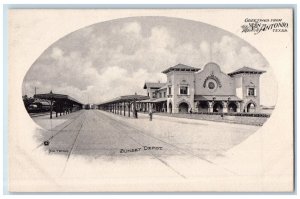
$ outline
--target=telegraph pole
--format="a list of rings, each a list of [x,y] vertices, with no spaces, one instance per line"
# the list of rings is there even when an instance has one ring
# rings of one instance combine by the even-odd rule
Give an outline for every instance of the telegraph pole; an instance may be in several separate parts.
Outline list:
[[[36,94],[36,90],[39,88],[35,87],[34,86],[35,90],[35,96]]]
[[[210,47],[209,48],[210,52],[208,53],[210,53],[209,58],[211,63],[212,61],[212,48],[211,39],[210,42]]]

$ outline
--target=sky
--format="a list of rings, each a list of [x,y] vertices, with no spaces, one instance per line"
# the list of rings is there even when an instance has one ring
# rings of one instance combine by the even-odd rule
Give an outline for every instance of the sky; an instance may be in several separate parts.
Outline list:
[[[228,73],[244,66],[267,71],[261,78],[261,104],[269,106],[275,105],[277,96],[276,83],[272,84],[268,82],[276,82],[273,75],[272,70],[267,61],[256,49],[246,42],[232,34],[219,28],[200,22],[175,18],[159,17],[133,17],[99,23],[80,29],[60,39],[43,52],[31,67],[24,78],[22,95],[33,96],[35,86],[37,93],[47,93],[51,90],[55,93],[66,94],[84,103],[100,103],[122,95],[139,94],[145,95],[146,91],[142,89],[145,82],[166,82],[166,75],[160,72],[179,63],[203,69],[204,65],[209,62],[214,62],[218,64],[223,72]]]

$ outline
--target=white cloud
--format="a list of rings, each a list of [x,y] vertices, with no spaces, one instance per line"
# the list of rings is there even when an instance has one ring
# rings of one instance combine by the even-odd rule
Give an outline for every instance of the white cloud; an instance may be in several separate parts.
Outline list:
[[[261,55],[254,51],[251,47],[242,45],[238,42],[238,40],[229,36],[226,35],[222,37],[222,39],[218,42],[214,42],[213,45],[212,53],[213,61],[219,64],[225,72],[231,72],[235,70],[244,66],[250,67],[252,68],[261,69],[266,67],[266,62]]]
[[[151,35],[148,41],[150,45],[150,48],[154,49],[159,51],[168,48],[166,47],[173,48],[175,43],[175,38],[171,37],[167,29],[163,27],[153,27],[151,31]]]
[[[50,56],[54,59],[57,60],[61,58],[62,58],[63,54],[63,52],[60,48],[56,47],[55,46],[52,50],[52,52]]]
[[[200,43],[200,48],[201,52],[207,56],[209,55],[210,51],[210,44],[206,41],[205,40]]]
[[[85,38],[74,49],[70,47],[73,40],[69,39],[64,48],[62,44],[54,46],[43,59],[38,60],[31,70],[25,85],[25,90],[32,92],[35,85],[41,87],[40,92],[49,92],[51,88],[55,92],[67,94],[85,103],[89,102],[94,103],[102,102],[121,95],[133,94],[136,92],[140,94],[145,94],[142,88],[145,81],[157,81],[166,82],[166,76],[160,71],[179,63],[202,68],[206,63],[210,61],[210,49],[213,54],[211,61],[217,62],[225,72],[229,72],[245,65],[252,67],[261,67],[266,63],[260,54],[247,46],[242,46],[236,39],[229,36],[223,36],[220,40],[210,44],[205,38],[201,38],[197,44],[190,41],[182,41],[171,33],[167,27],[159,26],[154,26],[149,30],[149,34],[142,35],[142,27],[140,23],[136,22],[129,22],[111,30],[105,30],[106,35],[97,33],[96,29],[89,27],[87,33],[82,34]],[[76,40],[80,39],[80,34],[76,34]]]
[[[140,24],[137,22],[130,22],[125,24],[124,23],[123,29],[122,27],[121,32],[130,33],[136,34],[140,34],[141,28]]]

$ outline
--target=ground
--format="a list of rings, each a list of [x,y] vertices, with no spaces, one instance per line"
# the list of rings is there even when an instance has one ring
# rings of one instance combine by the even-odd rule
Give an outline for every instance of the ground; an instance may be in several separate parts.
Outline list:
[[[70,160],[83,157],[90,160],[100,159],[106,161],[131,160],[145,159],[157,162],[175,174],[185,178],[188,175],[185,170],[183,173],[178,166],[177,161],[192,157],[197,163],[211,165],[217,169],[225,170],[215,165],[214,159],[224,154],[227,150],[240,143],[260,127],[255,126],[235,124],[179,118],[173,118],[154,114],[152,122],[149,120],[149,116],[145,114],[139,114],[138,119],[130,118],[98,110],[82,110],[77,112],[50,120],[47,116],[35,117],[34,121],[49,130],[41,130],[36,134],[38,142],[37,147],[45,150],[51,155],[59,155],[66,158],[66,168],[71,164]]]

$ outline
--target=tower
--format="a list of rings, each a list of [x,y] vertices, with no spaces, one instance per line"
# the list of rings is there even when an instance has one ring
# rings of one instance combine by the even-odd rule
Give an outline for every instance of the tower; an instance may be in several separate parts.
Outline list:
[[[247,67],[243,67],[227,75],[231,76],[235,81],[236,96],[242,99],[244,101],[243,102],[241,106],[241,111],[244,112],[256,112],[260,110],[260,75],[266,71],[264,71],[255,69]]]
[[[199,68],[196,68],[189,66],[181,64],[178,64],[174,66],[167,69],[162,72],[163,73],[167,75],[167,98],[168,96],[167,103],[167,111],[170,113],[187,113],[191,108],[194,109],[194,104],[195,84],[195,80],[194,73],[200,70]]]

